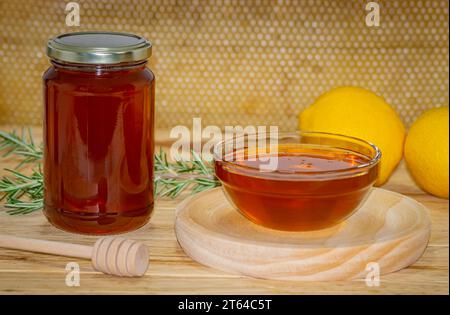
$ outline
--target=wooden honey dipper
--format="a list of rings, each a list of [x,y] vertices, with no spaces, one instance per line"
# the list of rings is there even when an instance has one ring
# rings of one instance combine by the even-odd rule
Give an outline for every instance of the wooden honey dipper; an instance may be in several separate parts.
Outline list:
[[[103,237],[98,239],[95,243],[93,247],[84,245],[34,239],[3,235],[0,235],[0,247],[14,249],[64,256],[90,259],[95,269],[104,273],[118,276],[135,277],[144,275],[149,265],[149,255],[147,247],[143,244],[139,242],[120,237]]]

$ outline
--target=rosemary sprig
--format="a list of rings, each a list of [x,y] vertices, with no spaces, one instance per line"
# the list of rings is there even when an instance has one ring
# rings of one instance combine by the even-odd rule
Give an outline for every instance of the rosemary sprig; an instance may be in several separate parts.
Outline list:
[[[20,136],[14,129],[12,132],[8,133],[0,130],[0,152],[5,151],[2,156],[4,158],[14,155],[22,159],[22,160],[16,167],[16,169],[20,168],[23,165],[28,163],[39,162],[42,158],[42,147],[37,147],[34,142],[30,129],[28,127],[27,131],[22,130]]]
[[[168,162],[166,154],[161,148],[159,153],[155,155],[155,179],[154,183],[155,195],[160,196],[165,196],[175,198],[188,188],[191,188],[192,193],[196,193],[219,186],[220,186],[220,182],[214,175],[213,168],[199,156],[196,152],[192,151],[191,152],[193,158],[192,161],[183,161],[179,159],[172,163]]]
[[[25,214],[42,209],[43,205],[43,174],[39,166],[38,170],[33,170],[32,175],[26,175],[15,170],[5,169],[5,171],[9,172],[11,176],[5,176],[0,179],[0,192],[4,195],[0,197],[0,201],[6,199],[5,206],[8,210],[7,213],[12,215],[19,214]]]
[[[42,159],[42,148],[35,145],[30,129],[28,128],[26,132],[23,128],[20,135],[14,130],[9,133],[0,130],[0,152],[4,152],[1,158],[6,158],[12,156],[18,157],[20,161],[16,166],[14,170],[5,168],[9,176],[3,176],[0,180],[0,201],[5,200],[5,207],[10,215],[21,214],[25,214],[42,209],[43,203],[43,174],[39,164]],[[35,164],[37,167],[31,171],[31,175],[27,175],[17,170],[25,164]]]
[[[17,157],[20,161],[14,169],[4,169],[8,174],[0,178],[0,201],[5,200],[4,205],[7,209],[7,213],[12,215],[21,214],[25,214],[42,209],[43,205],[43,174],[40,165],[43,155],[42,147],[35,145],[30,129],[26,133],[23,129],[20,135],[15,131],[8,133],[0,130],[0,152],[5,152],[1,157],[5,158],[11,156]],[[154,190],[155,196],[164,197],[175,198],[190,187],[192,193],[196,193],[219,186],[220,183],[214,174],[213,168],[196,153],[192,151],[193,160],[189,161],[177,160],[173,162],[168,161],[166,153],[161,149],[154,157],[155,171]],[[32,165],[31,175],[27,175],[17,169],[25,165]]]

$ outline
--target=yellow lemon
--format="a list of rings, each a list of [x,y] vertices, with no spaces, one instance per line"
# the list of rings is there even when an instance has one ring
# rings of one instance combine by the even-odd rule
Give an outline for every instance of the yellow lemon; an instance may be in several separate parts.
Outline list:
[[[380,163],[379,175],[376,185],[384,184],[401,159],[403,154],[403,147],[405,135],[405,129],[403,124],[396,112],[383,98],[368,90],[362,88],[350,87],[338,87],[322,95],[310,106],[303,111],[299,117],[299,126],[300,130],[318,131],[336,133],[342,134],[359,138],[370,142],[378,146],[382,153],[382,157]]]
[[[445,198],[449,198],[449,106],[446,107],[434,108],[423,113],[412,125],[408,133],[405,144],[405,159],[411,174],[418,185],[427,192],[439,197]]]

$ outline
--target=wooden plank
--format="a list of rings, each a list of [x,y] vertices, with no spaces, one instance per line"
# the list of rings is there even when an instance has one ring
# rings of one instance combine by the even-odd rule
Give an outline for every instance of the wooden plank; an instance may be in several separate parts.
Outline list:
[[[155,213],[150,223],[139,230],[125,235],[145,242],[149,246],[151,258],[150,267],[145,277],[133,279],[119,278],[101,274],[93,270],[88,261],[12,250],[0,249],[0,293],[13,294],[23,293],[44,294],[60,293],[69,294],[94,293],[159,294],[332,294],[448,294],[449,264],[448,240],[449,205],[448,200],[437,198],[426,194],[417,187],[408,174],[405,165],[401,164],[388,182],[383,188],[398,192],[417,200],[429,208],[432,225],[431,238],[424,254],[415,264],[401,271],[383,276],[379,287],[367,287],[364,281],[312,282],[290,282],[254,279],[226,273],[202,266],[186,256],[177,243],[173,228],[175,215],[173,211],[182,198],[174,200],[158,199],[155,206]],[[0,231],[4,234],[78,243],[83,244],[92,244],[96,237],[71,234],[58,230],[50,225],[40,212],[22,216],[10,216],[0,210]],[[65,265],[71,261],[79,262],[81,269],[81,287],[69,287],[65,285],[66,270]],[[0,169],[13,166],[14,160],[0,161]],[[164,135],[164,144],[170,144],[166,131],[160,131],[157,135]],[[34,128],[33,133],[36,139],[40,139],[41,135],[39,128]],[[0,130],[9,130],[4,127]]]

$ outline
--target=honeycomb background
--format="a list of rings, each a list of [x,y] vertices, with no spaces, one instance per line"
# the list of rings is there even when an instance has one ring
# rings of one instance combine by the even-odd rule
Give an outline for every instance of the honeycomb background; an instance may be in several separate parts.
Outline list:
[[[130,32],[145,36],[153,42],[154,48],[149,67],[155,72],[157,79],[157,127],[166,128],[181,124],[190,126],[194,116],[203,118],[203,124],[227,125],[246,124],[264,125],[275,124],[285,130],[297,128],[297,114],[323,92],[339,85],[358,85],[372,90],[386,98],[408,126],[424,109],[449,104],[449,0],[399,0],[377,1],[381,7],[381,27],[367,27],[365,21],[367,0],[282,0],[278,1],[262,0],[235,1],[227,0],[168,0],[140,1],[100,0],[94,1],[80,0],[81,27],[66,27],[65,22],[65,6],[70,1],[52,0],[0,0],[0,124],[42,124],[42,98],[41,75],[49,64],[45,52],[46,41],[51,37],[66,32],[88,30],[105,30]]]

